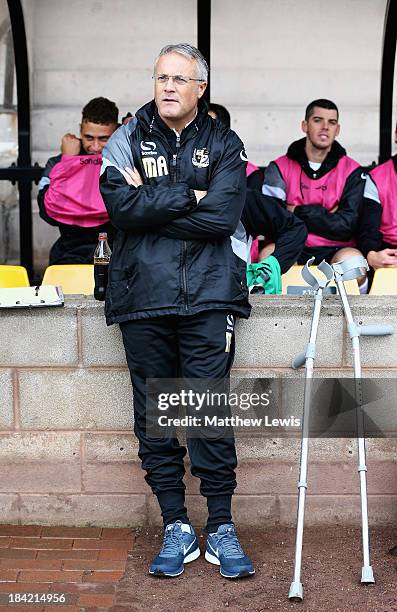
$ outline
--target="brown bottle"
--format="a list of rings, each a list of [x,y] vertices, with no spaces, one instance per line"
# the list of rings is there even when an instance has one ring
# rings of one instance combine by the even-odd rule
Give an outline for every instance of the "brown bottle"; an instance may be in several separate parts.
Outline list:
[[[95,279],[94,295],[95,299],[102,301],[105,300],[106,291],[108,282],[108,272],[111,255],[111,250],[107,241],[107,233],[99,233],[99,241],[94,253],[94,281]]]

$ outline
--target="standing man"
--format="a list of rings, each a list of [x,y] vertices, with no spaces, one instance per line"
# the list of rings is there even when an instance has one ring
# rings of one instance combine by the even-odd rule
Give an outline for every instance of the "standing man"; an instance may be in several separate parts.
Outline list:
[[[355,246],[355,238],[365,182],[358,163],[346,155],[346,151],[336,140],[340,130],[338,108],[331,100],[319,99],[311,102],[307,107],[301,127],[306,137],[292,143],[288,149],[287,154],[270,163],[266,171],[262,190],[263,194],[279,198],[285,203],[286,207],[305,223],[309,233],[298,263],[304,264],[309,258],[314,256],[316,265],[324,259],[330,263],[361,254]],[[265,247],[260,259],[268,254],[269,247]],[[364,277],[362,291],[366,292],[366,278]]]
[[[385,267],[397,267],[397,155],[394,155],[391,159],[368,172],[364,193],[364,201],[362,214],[360,220],[360,229],[359,234],[360,246],[369,264],[374,270]],[[396,124],[395,140],[397,144],[397,126]]]
[[[93,264],[93,256],[100,232],[105,232],[112,238],[113,230],[98,187],[100,169],[102,160],[101,153],[106,143],[117,127],[118,123],[118,109],[114,102],[99,96],[89,101],[83,109],[79,137],[70,133],[64,135],[61,142],[61,154],[49,159],[39,184],[38,200],[40,215],[48,224],[59,227],[60,236],[50,250],[49,265],[60,264]]]
[[[120,323],[134,394],[135,432],[139,440],[139,453],[148,483],[159,501],[165,529],[163,546],[148,570],[153,575],[177,576],[184,571],[184,564],[197,558],[201,552],[185,506],[184,461],[186,450],[175,437],[151,438],[146,431],[146,378],[228,378],[234,357],[234,325],[236,316],[249,317],[250,308],[247,300],[245,231],[239,220],[244,206],[246,160],[241,141],[234,132],[212,121],[202,98],[207,84],[208,66],[201,53],[188,43],[164,46],[156,60],[154,68],[154,100],[142,107],[131,120],[113,135],[103,153],[101,192],[112,222],[118,228],[110,268],[106,307],[107,324]],[[231,501],[236,484],[235,471],[237,463],[234,439],[226,437],[210,440],[198,437],[187,439],[192,473],[201,480],[201,494],[206,497],[208,509],[206,560],[219,566],[222,576],[233,578],[254,574],[253,565],[241,548],[232,520]]]

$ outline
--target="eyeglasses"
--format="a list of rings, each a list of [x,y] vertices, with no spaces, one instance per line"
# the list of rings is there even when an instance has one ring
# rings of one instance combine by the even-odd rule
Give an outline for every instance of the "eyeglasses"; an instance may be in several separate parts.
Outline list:
[[[182,76],[183,75],[170,75],[163,74],[159,75],[153,75],[153,79],[161,84],[169,83],[168,82],[170,78],[174,84],[181,86],[185,85],[189,83],[189,81],[200,82],[204,82],[204,79],[200,79]]]

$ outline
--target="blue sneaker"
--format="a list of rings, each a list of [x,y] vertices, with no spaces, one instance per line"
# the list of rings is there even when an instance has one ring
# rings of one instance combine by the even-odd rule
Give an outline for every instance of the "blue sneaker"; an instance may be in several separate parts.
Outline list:
[[[159,553],[149,567],[149,573],[153,575],[160,576],[176,577],[183,573],[185,564],[197,559],[200,555],[200,551],[197,538],[193,527],[178,520],[175,523],[167,525],[164,532],[164,537],[162,547]]]
[[[222,524],[215,533],[208,534],[205,558],[210,563],[220,566],[220,573],[223,577],[230,578],[237,578],[246,577],[254,574],[255,570],[252,563],[243,551],[239,541],[233,524]]]

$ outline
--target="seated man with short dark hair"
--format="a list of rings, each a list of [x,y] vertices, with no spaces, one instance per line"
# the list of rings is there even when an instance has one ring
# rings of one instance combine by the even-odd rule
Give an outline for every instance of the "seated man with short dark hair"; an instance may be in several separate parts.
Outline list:
[[[262,193],[282,200],[285,206],[305,223],[309,233],[304,248],[297,262],[304,264],[311,257],[315,256],[315,263],[319,264],[324,259],[330,263],[356,255],[361,255],[356,246],[355,239],[361,207],[365,178],[358,163],[346,155],[346,151],[336,140],[340,130],[338,108],[331,100],[319,99],[308,104],[301,126],[306,137],[290,144],[286,154],[271,162],[266,169]],[[367,285],[365,276],[358,280],[363,284],[359,291],[365,292]],[[272,251],[269,244],[260,255],[261,259]]]
[[[114,102],[102,97],[93,99],[83,108],[80,129],[80,138],[70,133],[64,135],[61,144],[61,154],[49,159],[39,184],[38,202],[41,217],[48,223],[59,228],[61,234],[50,250],[49,264],[89,264],[93,262],[93,255],[100,232],[107,232],[111,240],[113,230],[99,190],[99,177],[102,160],[102,151],[108,140],[118,125],[118,109]]]
[[[390,160],[370,170],[367,176],[364,194],[363,209],[360,221],[359,238],[360,246],[370,265],[374,270],[384,267],[397,267],[397,155],[394,155]],[[397,124],[394,138],[397,144]]]

